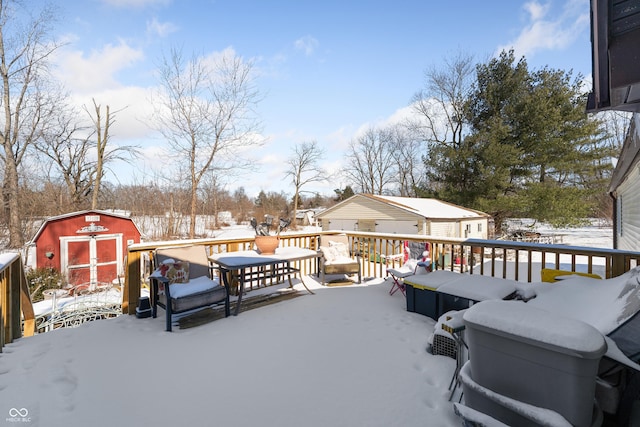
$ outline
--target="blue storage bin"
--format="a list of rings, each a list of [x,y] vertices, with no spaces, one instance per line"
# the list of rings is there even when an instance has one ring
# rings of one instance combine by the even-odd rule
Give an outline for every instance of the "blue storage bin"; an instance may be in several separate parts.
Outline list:
[[[438,309],[439,305],[437,292],[433,289],[426,286],[415,284],[405,281],[407,311],[414,312],[425,315],[435,320],[438,320]]]

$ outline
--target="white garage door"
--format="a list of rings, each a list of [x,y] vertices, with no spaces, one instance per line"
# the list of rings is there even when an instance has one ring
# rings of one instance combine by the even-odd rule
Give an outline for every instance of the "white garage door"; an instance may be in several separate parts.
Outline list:
[[[418,232],[417,221],[406,221],[384,220],[377,220],[376,232],[384,233],[407,234],[417,234]]]
[[[357,221],[355,220],[332,219],[330,220],[323,220],[323,227],[322,227],[324,231],[334,230],[347,231],[356,231],[356,225]]]

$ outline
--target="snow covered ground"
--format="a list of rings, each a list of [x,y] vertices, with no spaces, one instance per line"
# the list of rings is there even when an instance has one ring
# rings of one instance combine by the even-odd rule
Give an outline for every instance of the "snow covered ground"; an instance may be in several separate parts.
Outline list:
[[[611,225],[601,220],[594,219],[590,221],[591,225],[572,228],[555,229],[546,224],[542,223],[534,224],[532,220],[521,219],[519,220],[513,220],[508,223],[509,229],[525,228],[531,231],[538,232],[546,236],[555,236],[559,243],[575,246],[592,247],[613,249],[613,231]]]
[[[389,296],[390,282],[379,279],[347,287],[322,287],[310,278],[304,278],[315,293],[266,306],[190,329],[176,329],[171,333],[164,332],[164,317],[141,319],[130,316],[88,323],[73,329],[62,329],[19,340],[4,347],[0,360],[0,425],[47,426],[183,425],[194,426],[228,425],[233,426],[457,426],[462,422],[454,415],[448,388],[455,366],[454,359],[431,355],[424,350],[436,322],[419,314],[407,312],[404,296],[399,292]],[[596,230],[591,228],[566,238],[583,246],[611,247],[604,233],[596,240]]]

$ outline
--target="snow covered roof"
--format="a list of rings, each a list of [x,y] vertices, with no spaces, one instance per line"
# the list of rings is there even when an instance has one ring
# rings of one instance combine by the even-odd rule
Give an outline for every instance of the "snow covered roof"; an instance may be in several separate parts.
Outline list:
[[[431,198],[418,198],[387,196],[364,194],[357,194],[327,209],[316,216],[322,218],[327,214],[336,211],[347,204],[364,199],[378,203],[383,203],[396,209],[400,209],[423,218],[438,219],[482,218],[487,218],[491,215],[478,211],[462,207],[454,204]]]
[[[95,214],[130,220],[136,229],[138,229],[138,227],[127,212],[121,210],[117,211],[111,211],[95,209],[91,209],[89,210],[84,210],[48,217],[44,220],[30,241],[26,244],[27,246],[35,244],[36,241],[48,223],[59,220],[84,215]]]
[[[432,198],[415,198],[405,197],[365,195],[364,196],[380,200],[404,209],[412,211],[425,217],[446,219],[450,218],[473,217],[488,217],[488,214]]]

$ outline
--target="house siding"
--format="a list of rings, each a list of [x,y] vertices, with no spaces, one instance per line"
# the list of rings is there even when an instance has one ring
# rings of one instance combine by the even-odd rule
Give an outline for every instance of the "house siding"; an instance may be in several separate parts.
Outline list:
[[[354,200],[341,206],[329,213],[322,215],[322,227],[323,231],[336,230],[357,230],[364,231],[360,227],[356,227],[359,222],[366,223],[377,220],[384,221],[417,221],[417,216],[386,204],[367,199],[354,199]]]
[[[410,213],[394,207],[390,205],[363,198],[359,198],[343,205],[329,213],[322,215],[323,219],[334,219],[355,218],[365,220],[416,220],[416,216]]]
[[[464,220],[463,219],[462,224],[461,233],[462,233],[461,237],[467,238],[480,239],[488,239],[488,222],[486,218],[480,218],[482,219]],[[469,233],[465,233],[466,227],[468,225],[470,229]]]
[[[623,183],[619,186],[617,191],[618,219],[618,226],[616,229],[618,248],[624,250],[640,251],[640,191],[637,190],[640,188],[640,165],[636,163]]]
[[[612,175],[609,191],[614,199],[614,249],[640,251],[640,193],[638,189],[640,185],[640,114],[636,113],[632,116],[629,131],[626,137],[615,169]]]
[[[437,237],[460,237],[460,221],[442,221],[432,220],[430,223],[430,235]]]

